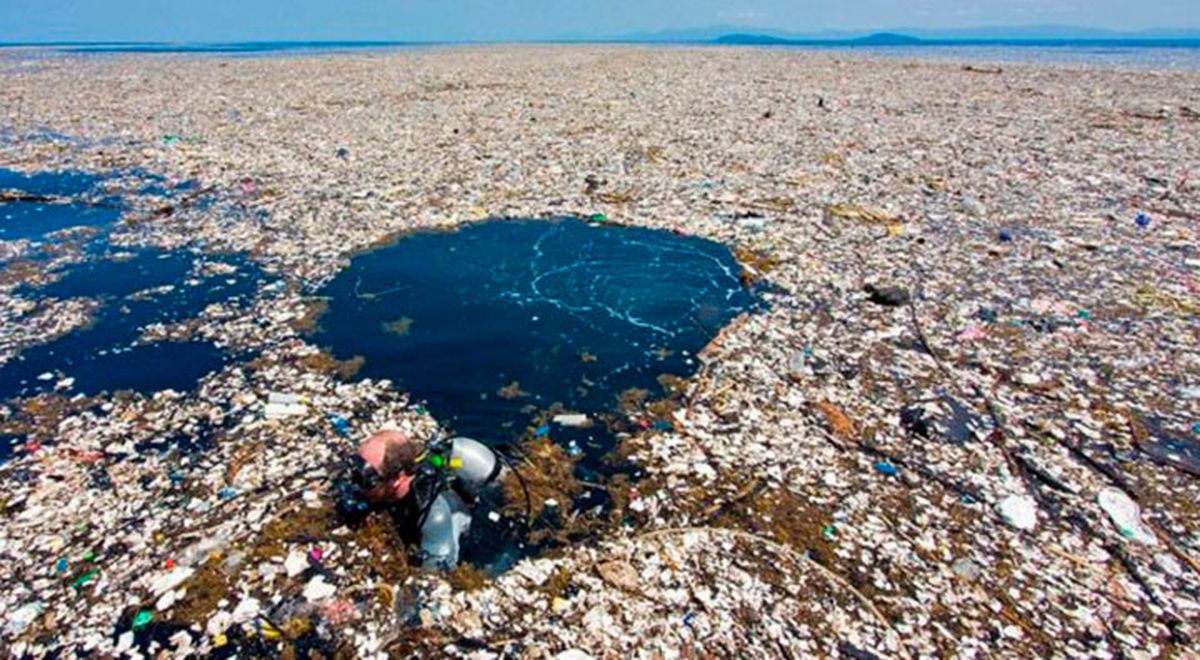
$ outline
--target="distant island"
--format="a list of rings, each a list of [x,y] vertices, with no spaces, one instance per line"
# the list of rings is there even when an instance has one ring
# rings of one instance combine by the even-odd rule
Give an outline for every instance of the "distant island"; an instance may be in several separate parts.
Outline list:
[[[839,47],[957,46],[992,46],[1067,47],[1116,47],[1125,48],[1140,47],[1163,48],[1200,48],[1200,37],[1138,37],[1134,36],[1069,38],[1058,37],[1008,38],[922,38],[906,34],[883,32],[852,38],[820,38],[808,37],[792,38],[766,34],[732,33],[719,36],[709,42],[724,45]]]
[[[716,43],[731,45],[808,45],[812,44],[829,45],[896,46],[919,45],[927,42],[914,36],[892,33],[878,33],[858,38],[829,40],[825,39],[793,39],[768,35],[748,34],[731,34],[723,35],[715,39]]]

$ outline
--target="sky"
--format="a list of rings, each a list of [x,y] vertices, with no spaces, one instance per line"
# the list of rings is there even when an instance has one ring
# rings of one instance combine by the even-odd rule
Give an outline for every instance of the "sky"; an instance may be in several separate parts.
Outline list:
[[[473,0],[0,0],[0,42],[80,41],[397,40],[431,41],[510,40],[610,37],[632,33],[726,25],[805,33],[833,30],[877,31],[894,28],[948,28],[1041,25],[1067,25],[1128,31],[1200,27],[1200,0]]]

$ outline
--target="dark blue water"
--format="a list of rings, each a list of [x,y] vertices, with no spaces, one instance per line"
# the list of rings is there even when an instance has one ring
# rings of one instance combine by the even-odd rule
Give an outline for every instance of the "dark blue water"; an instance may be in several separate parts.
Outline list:
[[[0,369],[0,400],[53,390],[60,379],[75,378],[68,392],[92,394],[125,390],[152,392],[164,389],[190,390],[201,377],[221,367],[229,357],[211,343],[197,341],[138,343],[143,326],[154,323],[169,324],[195,317],[209,304],[225,301],[249,301],[255,294],[262,275],[251,265],[240,258],[217,259],[237,266],[236,272],[199,278],[190,276],[197,257],[185,251],[169,252],[148,249],[131,256],[117,255],[73,266],[57,281],[43,287],[24,287],[17,293],[28,298],[95,298],[103,303],[91,324],[45,344],[29,347]]]
[[[77,172],[46,172],[27,175],[16,171],[0,168],[0,192],[18,192],[22,195],[46,199],[12,199],[6,201],[0,196],[0,241],[27,239],[38,239],[48,234],[74,227],[104,227],[114,222],[122,215],[119,207],[110,201],[94,198],[102,178],[92,174]]]
[[[114,222],[122,215],[118,208],[75,203],[57,203],[16,201],[0,203],[0,240],[37,239],[52,233],[75,227],[104,227]]]
[[[25,173],[0,167],[0,190],[17,190],[31,195],[54,196],[80,196],[94,191],[103,178],[95,174],[73,171]]]
[[[658,374],[689,375],[699,366],[694,356],[733,316],[756,307],[756,298],[739,283],[740,267],[727,247],[710,241],[656,230],[592,225],[578,220],[498,221],[470,225],[456,232],[416,234],[358,257],[319,293],[331,302],[313,339],[342,359],[361,354],[366,358],[360,377],[388,378],[428,403],[432,413],[456,431],[490,443],[506,442],[525,430],[535,411],[558,403],[570,410],[591,414],[615,409],[619,392],[635,386],[656,391]]]

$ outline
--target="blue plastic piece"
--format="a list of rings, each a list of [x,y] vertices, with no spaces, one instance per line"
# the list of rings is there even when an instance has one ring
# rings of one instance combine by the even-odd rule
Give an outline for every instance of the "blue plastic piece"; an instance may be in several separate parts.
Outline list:
[[[330,414],[329,418],[335,432],[339,435],[344,437],[349,435],[351,428],[350,423],[344,418],[338,415],[334,415]]]
[[[876,462],[874,465],[874,469],[880,473],[889,476],[894,476],[898,474],[898,469],[889,463],[883,462]]]

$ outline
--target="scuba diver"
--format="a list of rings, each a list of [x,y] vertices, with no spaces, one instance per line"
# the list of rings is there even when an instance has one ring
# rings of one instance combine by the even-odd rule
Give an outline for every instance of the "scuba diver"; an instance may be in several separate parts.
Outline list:
[[[422,567],[432,569],[451,569],[459,560],[460,540],[470,527],[473,509],[483,490],[498,479],[505,468],[497,454],[480,442],[464,437],[445,438],[439,435],[425,442],[412,439],[397,431],[381,431],[362,444],[352,462],[349,474],[336,484],[339,511],[349,517],[361,516],[374,505],[387,507],[400,525],[402,538],[411,541],[419,538]]]

